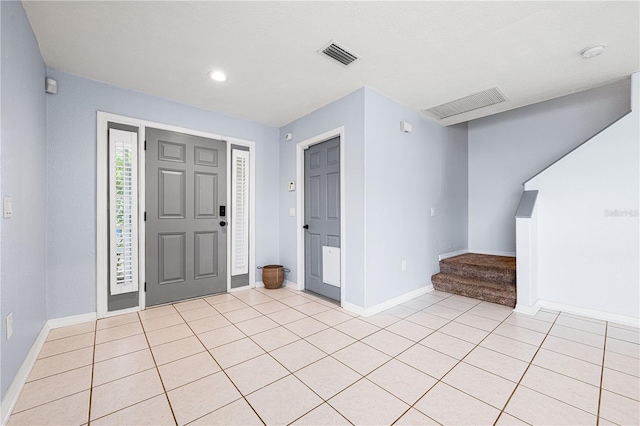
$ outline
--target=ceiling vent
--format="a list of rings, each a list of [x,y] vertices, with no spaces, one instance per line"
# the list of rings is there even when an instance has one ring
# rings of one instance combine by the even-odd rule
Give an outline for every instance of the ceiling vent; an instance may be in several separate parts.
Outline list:
[[[326,45],[316,52],[322,55],[325,55],[334,60],[346,66],[347,66],[359,59],[356,55],[350,52],[332,41]]]
[[[508,100],[498,88],[491,88],[438,106],[423,110],[425,112],[441,120],[450,117],[485,107],[501,103]]]

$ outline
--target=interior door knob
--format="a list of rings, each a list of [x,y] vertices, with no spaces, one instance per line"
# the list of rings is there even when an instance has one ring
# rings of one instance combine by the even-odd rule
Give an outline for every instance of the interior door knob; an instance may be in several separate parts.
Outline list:
[[[220,221],[219,225],[220,223],[220,227],[221,226],[223,227],[227,225],[227,222],[225,221]]]
[[[309,225],[307,224],[306,224],[302,227],[305,229],[309,229]]]

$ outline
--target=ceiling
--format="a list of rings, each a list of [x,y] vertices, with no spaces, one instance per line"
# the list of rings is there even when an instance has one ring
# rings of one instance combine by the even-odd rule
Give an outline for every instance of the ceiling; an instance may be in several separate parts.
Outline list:
[[[49,67],[169,99],[280,127],[365,85],[409,107],[422,110],[497,86],[509,101],[441,120],[446,126],[599,86],[623,78],[640,69],[640,2],[514,2],[314,2],[68,1],[23,1],[45,61]],[[362,58],[347,67],[315,52],[332,39]],[[579,55],[582,48],[599,42],[608,44],[603,55],[586,60]],[[229,77],[225,83],[213,82],[206,74],[213,69],[223,70]]]

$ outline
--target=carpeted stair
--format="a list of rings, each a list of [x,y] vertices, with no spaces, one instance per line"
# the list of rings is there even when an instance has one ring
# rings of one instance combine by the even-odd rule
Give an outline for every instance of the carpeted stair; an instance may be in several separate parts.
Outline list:
[[[441,291],[465,296],[512,307],[516,304],[516,257],[497,256],[469,253],[445,259],[440,261],[440,268],[441,272],[432,276],[432,282],[435,289]]]

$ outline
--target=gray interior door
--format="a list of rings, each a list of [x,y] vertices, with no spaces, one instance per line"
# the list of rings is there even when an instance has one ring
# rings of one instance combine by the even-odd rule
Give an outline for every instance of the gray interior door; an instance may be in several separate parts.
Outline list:
[[[340,247],[340,138],[336,138],[314,145],[305,150],[304,214],[305,218],[305,289],[335,300],[340,301],[340,287],[325,283],[323,279],[323,246]]]
[[[226,142],[150,128],[146,128],[146,169],[145,173],[146,203],[146,305],[149,306],[226,291],[226,242],[227,237],[226,218],[221,215],[220,207],[226,205]]]

